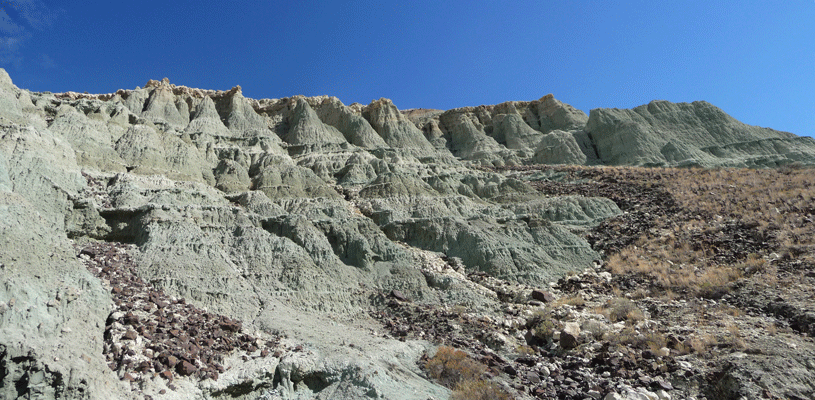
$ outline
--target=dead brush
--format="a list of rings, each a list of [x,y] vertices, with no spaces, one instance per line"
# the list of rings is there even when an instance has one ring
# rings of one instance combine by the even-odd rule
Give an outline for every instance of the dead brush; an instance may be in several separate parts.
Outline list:
[[[424,366],[429,376],[444,386],[453,389],[450,399],[465,400],[510,399],[510,396],[493,382],[483,379],[484,374],[487,370],[486,366],[471,358],[465,352],[446,346],[438,347],[436,354],[427,361]]]
[[[446,346],[438,347],[437,353],[425,363],[425,367],[430,377],[442,385],[452,389],[459,383],[463,381],[471,381],[480,380],[487,367],[469,357],[465,352]]]
[[[629,326],[616,333],[607,332],[605,337],[611,345],[622,347],[636,348],[642,350],[648,350],[655,354],[659,354],[662,348],[667,346],[668,341],[664,334],[656,330],[643,332],[638,332],[633,326]]]
[[[611,323],[622,321],[634,322],[644,319],[644,315],[637,305],[632,301],[626,298],[614,298],[607,301],[605,305],[599,308],[597,311],[608,318]]]
[[[490,381],[481,380],[477,381],[466,381],[459,384],[452,393],[450,399],[453,400],[509,400],[511,397],[497,385]]]

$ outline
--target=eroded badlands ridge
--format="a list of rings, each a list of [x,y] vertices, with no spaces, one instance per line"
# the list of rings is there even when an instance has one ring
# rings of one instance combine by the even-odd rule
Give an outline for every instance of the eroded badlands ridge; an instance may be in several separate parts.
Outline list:
[[[3,280],[0,295],[0,391],[5,397],[112,398],[155,396],[163,397],[412,398],[445,397],[450,391],[426,379],[416,363],[430,342],[389,338],[368,315],[388,293],[427,306],[462,306],[488,313],[502,309],[502,291],[473,278],[475,272],[531,289],[547,287],[571,271],[581,271],[602,257],[584,238],[586,230],[622,212],[612,199],[588,195],[546,196],[530,180],[495,171],[491,168],[545,163],[730,166],[772,166],[815,161],[815,142],[786,133],[743,125],[707,103],[677,104],[657,102],[631,110],[595,110],[588,116],[548,95],[539,100],[451,110],[399,110],[387,99],[347,106],[332,97],[253,100],[243,97],[239,86],[228,91],[199,90],[152,80],[143,88],[101,95],[34,93],[15,87],[5,71],[0,70],[0,264]],[[150,308],[158,322],[132,326],[148,316],[122,311],[112,278],[96,277],[83,266],[97,242],[119,243],[141,285],[155,298]],[[220,330],[238,320],[247,340],[231,356],[199,348],[214,337],[190,341],[193,332],[180,332],[186,318],[161,314],[162,295],[184,300],[216,321],[204,325]],[[164,339],[186,338],[205,358],[145,351],[146,334]],[[154,329],[177,319],[179,326],[157,334]],[[261,348],[274,337],[274,349]],[[437,260],[456,260],[453,267]]]

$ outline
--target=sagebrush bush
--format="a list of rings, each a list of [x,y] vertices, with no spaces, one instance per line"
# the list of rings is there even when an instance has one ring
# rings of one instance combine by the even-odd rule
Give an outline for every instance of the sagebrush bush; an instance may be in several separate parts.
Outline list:
[[[535,327],[535,336],[548,343],[549,343],[553,340],[553,336],[555,332],[558,328],[557,324],[550,319],[542,319]]]
[[[493,382],[485,380],[482,378],[487,369],[486,366],[470,358],[465,352],[446,346],[438,347],[437,353],[425,363],[425,368],[430,376],[439,383],[453,390],[451,399],[460,400],[486,400],[490,399],[509,400],[510,396]]]
[[[486,371],[487,367],[469,357],[465,352],[446,346],[438,347],[436,354],[426,362],[425,367],[429,375],[435,380],[444,386],[451,389],[455,388],[457,384],[463,381],[476,381],[481,379],[482,374]]]
[[[633,301],[625,298],[614,298],[609,300],[602,311],[612,323],[620,321],[635,321],[643,319],[643,315],[642,312]]]

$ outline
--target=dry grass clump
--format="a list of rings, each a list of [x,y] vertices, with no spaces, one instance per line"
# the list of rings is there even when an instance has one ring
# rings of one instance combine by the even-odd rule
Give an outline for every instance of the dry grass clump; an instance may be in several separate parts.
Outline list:
[[[605,305],[598,310],[603,315],[604,315],[613,323],[621,321],[627,321],[634,322],[644,319],[644,315],[637,305],[632,301],[626,298],[612,298]]]
[[[493,382],[482,380],[477,381],[467,381],[462,383],[457,386],[451,395],[450,400],[509,400],[510,396]]]
[[[551,305],[554,307],[558,307],[563,305],[567,305],[576,307],[580,307],[585,305],[585,300],[582,296],[578,295],[568,296],[559,298]]]
[[[633,326],[627,326],[619,332],[606,334],[606,337],[610,344],[623,347],[629,347],[644,350],[649,350],[657,355],[662,348],[666,347],[668,342],[667,338],[659,331],[638,332]]]
[[[502,399],[510,399],[509,395],[494,383],[483,379],[483,375],[487,370],[486,366],[471,358],[465,352],[446,346],[442,346],[437,350],[436,354],[425,363],[425,367],[430,377],[446,387],[454,390],[450,399],[465,400]]]
[[[480,380],[487,367],[469,357],[465,352],[446,346],[438,347],[436,354],[426,362],[425,367],[431,377],[444,386],[453,389],[459,382]]]

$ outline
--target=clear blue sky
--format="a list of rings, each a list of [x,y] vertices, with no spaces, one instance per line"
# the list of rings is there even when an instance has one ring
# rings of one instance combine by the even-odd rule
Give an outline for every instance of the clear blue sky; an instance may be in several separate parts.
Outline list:
[[[548,93],[584,111],[600,107],[632,108],[658,98],[675,102],[707,100],[744,123],[815,136],[815,0],[761,1],[440,1],[283,1],[69,1],[18,0],[0,2],[0,66],[8,71],[17,86],[36,91],[84,91],[102,93],[144,85],[147,80],[167,77],[176,84],[209,89],[227,89],[240,84],[246,97],[277,98],[300,94],[337,96],[346,104],[388,97],[401,109],[421,107],[442,109],[539,98]]]

